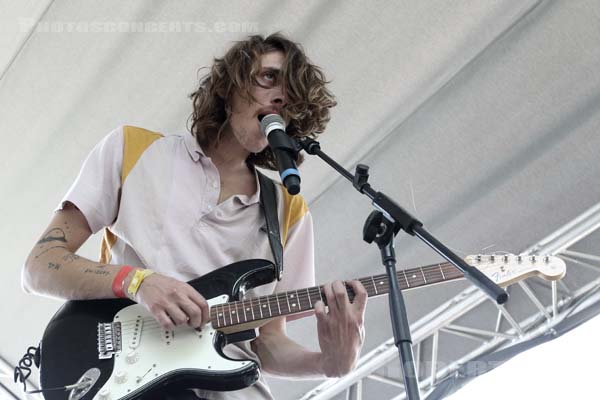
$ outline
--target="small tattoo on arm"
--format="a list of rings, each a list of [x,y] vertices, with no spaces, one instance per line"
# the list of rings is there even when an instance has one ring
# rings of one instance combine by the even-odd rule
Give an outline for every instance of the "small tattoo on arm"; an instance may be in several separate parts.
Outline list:
[[[59,248],[66,249],[66,246],[53,246],[43,251],[37,255],[36,256],[35,258],[38,258],[43,254],[53,249]]]
[[[53,263],[52,262],[48,263],[48,269],[59,270],[61,266],[61,265],[57,263]]]
[[[61,228],[54,228],[49,231],[46,234],[43,238],[36,243],[42,251],[35,256],[38,258],[43,254],[53,249],[62,248],[66,249],[66,246],[62,245],[54,245],[46,249],[45,248],[46,243],[56,242],[60,242],[67,243],[66,236],[64,232]]]
[[[90,273],[103,276],[111,274],[110,273],[110,272],[100,269],[96,269],[86,268],[84,271],[84,273]]]
[[[56,241],[60,241],[65,243],[67,242],[65,233],[64,232],[61,228],[53,228],[36,244],[42,244],[47,242]]]
[[[62,258],[65,262],[69,263],[74,261],[80,259],[81,257],[75,254],[68,254],[62,257]]]

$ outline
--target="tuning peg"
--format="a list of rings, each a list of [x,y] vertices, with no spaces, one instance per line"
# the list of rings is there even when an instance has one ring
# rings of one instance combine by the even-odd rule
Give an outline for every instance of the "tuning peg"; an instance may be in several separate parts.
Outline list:
[[[509,258],[509,257],[506,253],[503,257],[504,262],[507,263]]]
[[[477,262],[481,262],[482,256],[481,254],[478,254],[476,257]]]
[[[490,255],[490,260],[492,263],[495,262],[495,256],[494,255]]]
[[[536,257],[537,256],[533,255],[530,257],[531,262],[534,263],[536,262]]]
[[[547,254],[544,258],[545,263],[549,263],[550,261],[550,259],[548,255]]]
[[[519,254],[517,257],[517,261],[520,263],[522,260],[522,255]]]

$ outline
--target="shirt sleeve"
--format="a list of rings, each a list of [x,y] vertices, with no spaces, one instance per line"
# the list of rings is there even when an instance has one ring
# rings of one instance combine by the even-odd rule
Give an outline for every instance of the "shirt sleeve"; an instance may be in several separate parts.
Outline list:
[[[76,179],[57,207],[55,211],[62,210],[66,202],[71,202],[81,211],[87,220],[92,233],[96,233],[104,227],[109,226],[114,222],[117,216],[119,205],[119,194],[121,183],[121,171],[123,160],[123,126],[119,126],[102,139],[92,150],[86,159]]]

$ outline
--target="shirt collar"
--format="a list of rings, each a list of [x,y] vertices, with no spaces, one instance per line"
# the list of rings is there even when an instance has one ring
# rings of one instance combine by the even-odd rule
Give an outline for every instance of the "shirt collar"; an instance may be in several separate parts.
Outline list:
[[[237,195],[234,197],[239,200],[242,205],[248,206],[254,204],[259,203],[261,189],[257,171],[255,167],[253,171],[255,177],[257,190],[254,194],[250,196],[244,195]]]
[[[198,143],[195,136],[188,132],[184,136],[184,142],[187,150],[190,156],[194,162],[198,162],[202,158],[207,157],[201,147]],[[260,184],[256,167],[253,171],[255,178],[257,190],[254,194],[250,196],[244,195],[235,195],[234,197],[243,205],[247,206],[258,203],[260,198]]]
[[[201,157],[206,157],[204,152],[198,143],[195,136],[188,132],[184,133],[184,142],[187,150],[189,154],[193,161],[198,162]]]

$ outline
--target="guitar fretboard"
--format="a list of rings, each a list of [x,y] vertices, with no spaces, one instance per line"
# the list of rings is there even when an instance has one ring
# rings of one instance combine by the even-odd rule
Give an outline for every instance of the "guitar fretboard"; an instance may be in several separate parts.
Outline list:
[[[254,321],[295,314],[312,310],[317,301],[327,302],[321,285],[308,288],[295,290],[239,301],[215,305],[210,309],[211,323],[215,329],[238,325]],[[403,290],[415,288],[462,278],[464,274],[450,263],[441,263],[433,265],[398,271],[397,276],[399,287]],[[389,292],[389,282],[386,274],[357,279],[364,285],[369,297],[383,296]],[[350,301],[354,300],[354,292],[351,286],[346,286]]]

